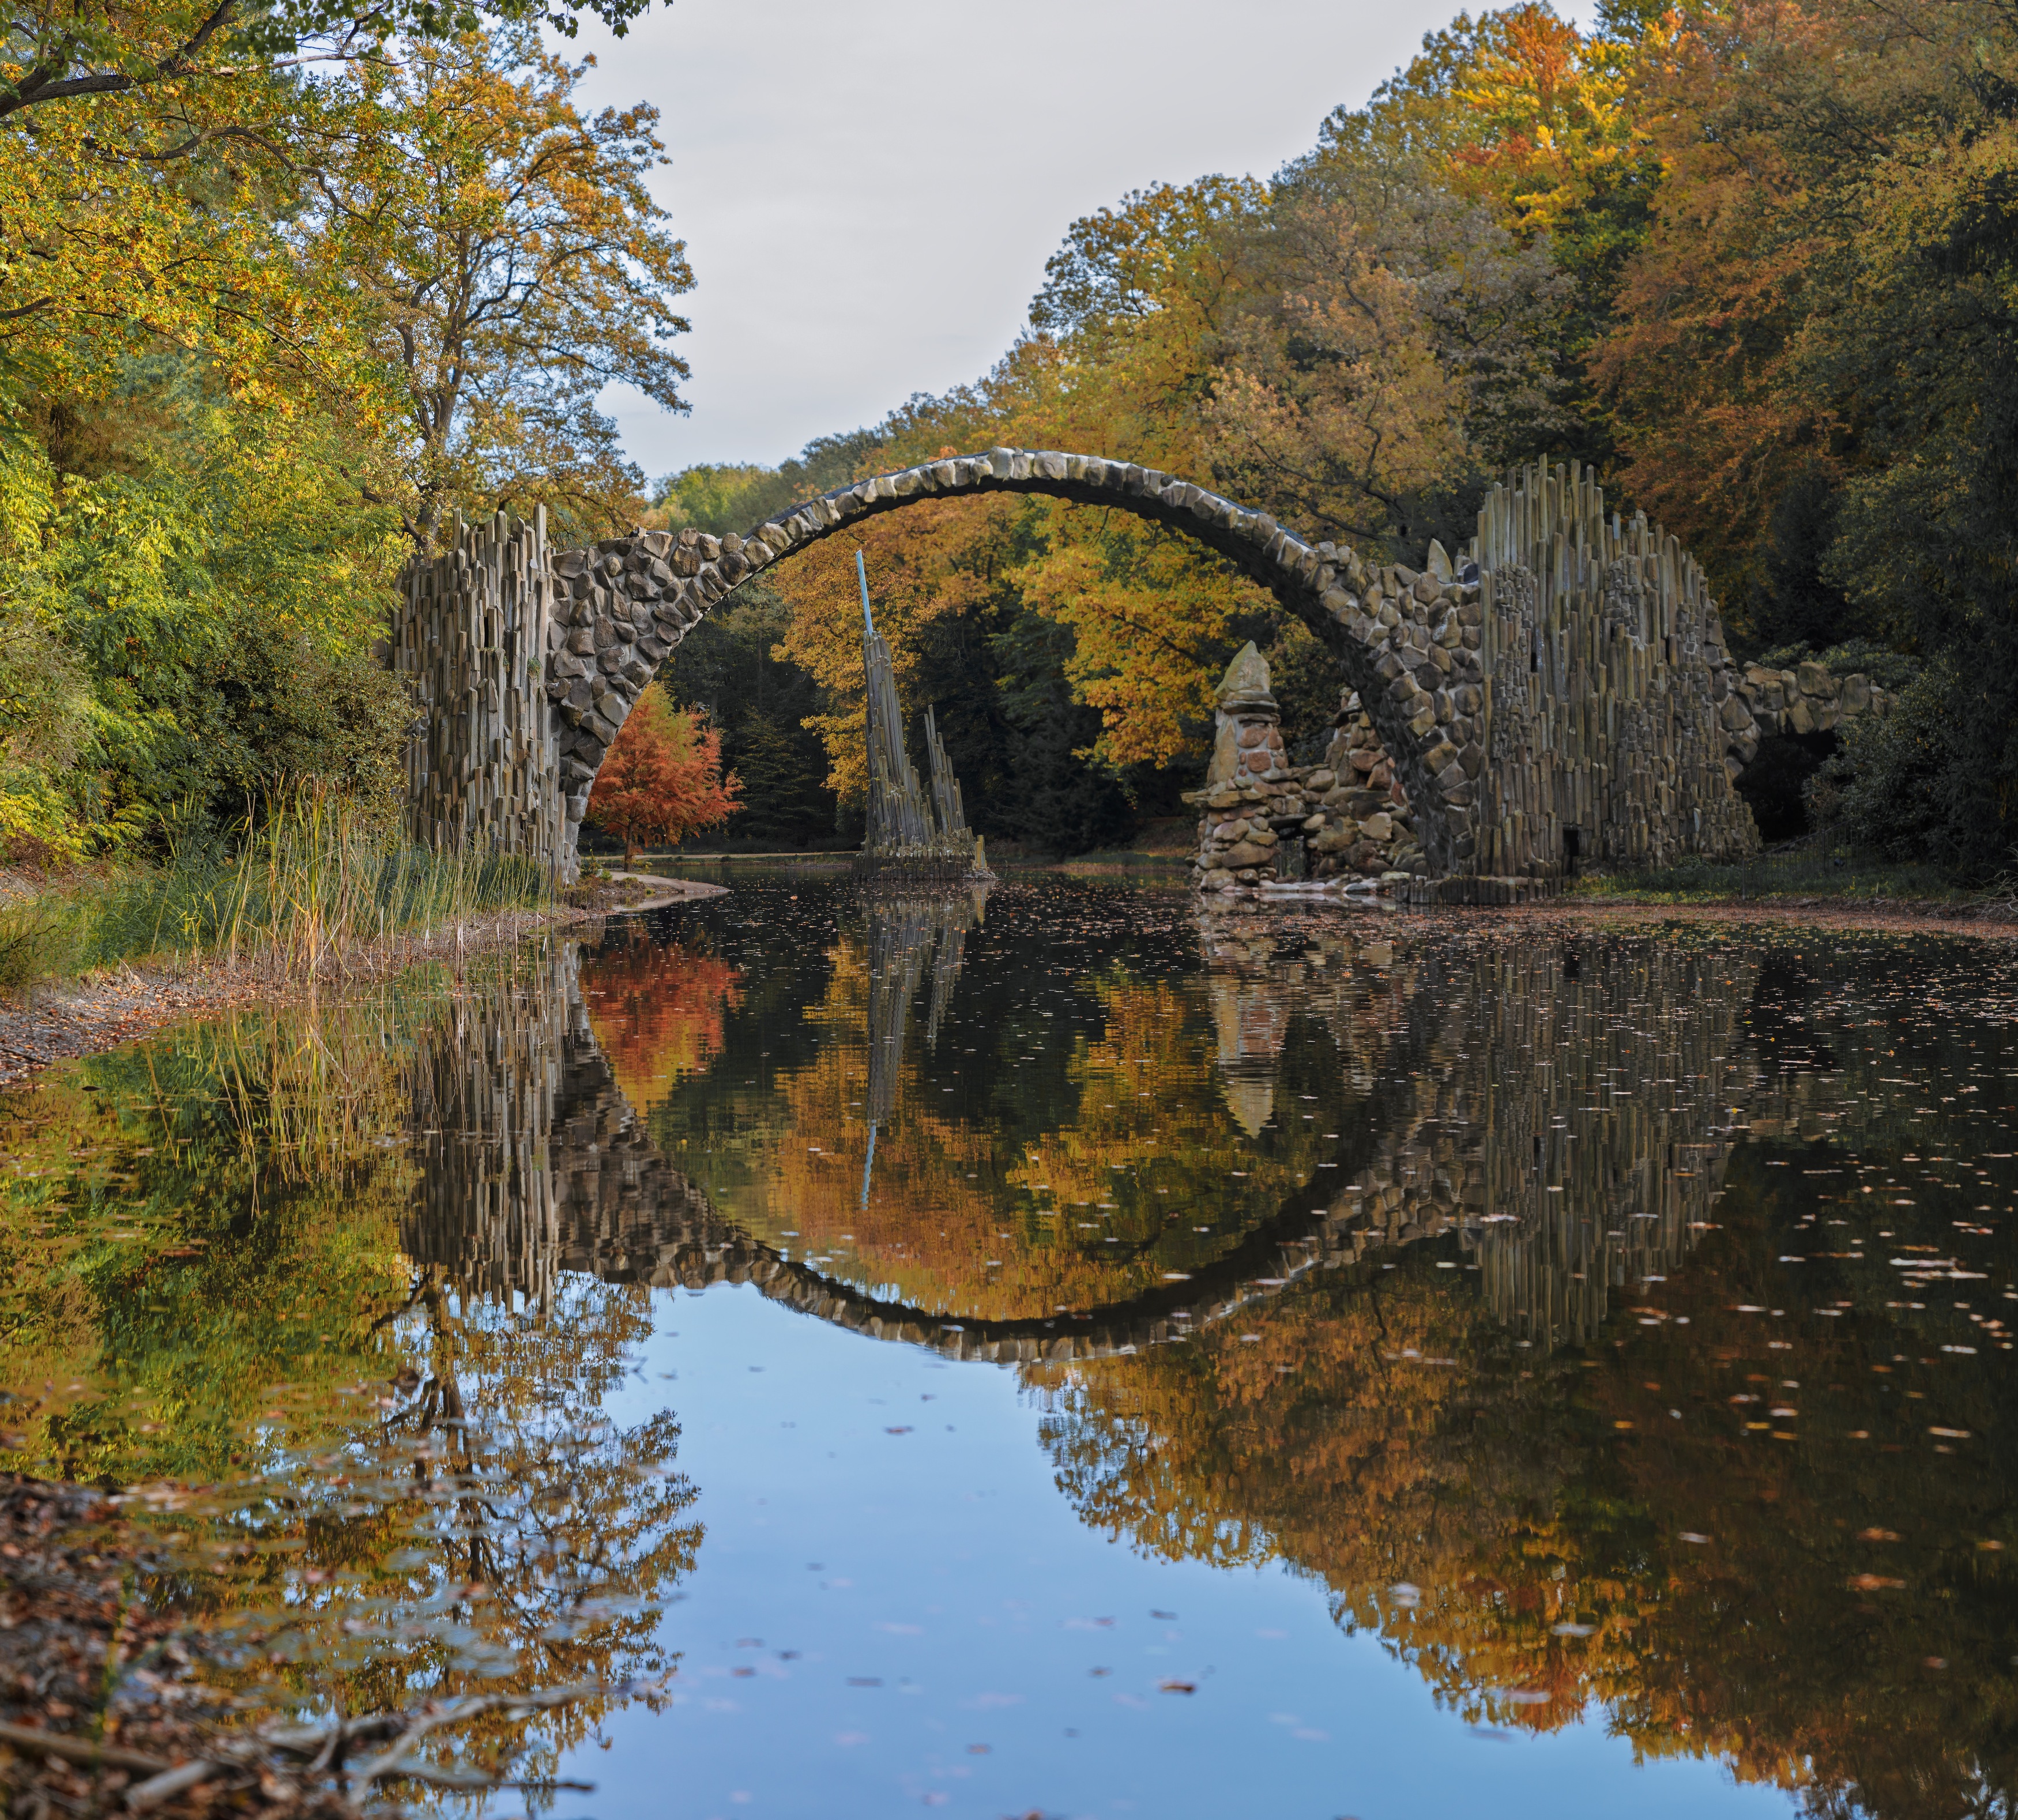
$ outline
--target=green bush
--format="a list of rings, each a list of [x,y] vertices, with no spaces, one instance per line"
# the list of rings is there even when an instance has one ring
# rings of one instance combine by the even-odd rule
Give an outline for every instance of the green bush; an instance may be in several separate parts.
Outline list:
[[[2009,870],[2014,861],[2014,829],[1998,787],[1998,768],[1984,761],[1984,728],[1976,723],[1971,689],[1956,663],[1944,658],[1907,684],[1890,714],[1845,722],[1840,729],[1841,749],[1809,784],[1810,814],[1835,837],[1893,862],[1929,861],[1962,883],[1981,884]]]

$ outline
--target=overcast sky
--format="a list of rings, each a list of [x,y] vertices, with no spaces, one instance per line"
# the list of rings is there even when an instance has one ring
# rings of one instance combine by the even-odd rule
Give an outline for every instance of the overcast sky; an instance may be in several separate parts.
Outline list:
[[[687,416],[670,414],[623,388],[606,395],[631,455],[651,476],[703,461],[779,461],[816,436],[872,423],[915,392],[939,392],[982,374],[1011,341],[1068,223],[1138,186],[1213,172],[1268,174],[1314,144],[1320,121],[1339,103],[1356,105],[1456,8],[1427,0],[660,0],[621,42],[588,24],[575,46],[598,54],[585,98],[596,106],[646,99],[658,106],[671,162],[656,184],[696,273],[681,351],[693,368]]]

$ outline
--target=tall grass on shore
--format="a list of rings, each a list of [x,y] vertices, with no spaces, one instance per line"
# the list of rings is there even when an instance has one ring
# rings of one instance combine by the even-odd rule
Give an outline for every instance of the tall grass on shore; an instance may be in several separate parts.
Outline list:
[[[527,860],[490,854],[439,854],[414,844],[347,800],[304,792],[226,841],[183,841],[158,865],[134,868],[85,887],[73,884],[0,905],[0,988],[20,987],[49,977],[149,956],[214,957],[262,971],[309,974],[395,938],[425,934],[495,912],[543,906],[552,897],[544,872]]]

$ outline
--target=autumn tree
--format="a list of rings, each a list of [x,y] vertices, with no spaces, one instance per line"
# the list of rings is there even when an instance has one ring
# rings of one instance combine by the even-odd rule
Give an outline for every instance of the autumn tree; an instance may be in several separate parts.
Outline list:
[[[688,370],[667,343],[689,326],[672,302],[693,283],[683,249],[647,188],[649,173],[664,161],[654,108],[643,103],[585,116],[574,96],[593,60],[572,64],[544,49],[530,27],[405,42],[400,56],[349,68],[327,90],[327,147],[304,239],[308,259],[350,294],[359,338],[392,378],[400,400],[400,510],[414,543],[431,548],[447,514],[544,503],[572,521],[577,536],[607,533],[631,510],[643,478],[621,453],[614,424],[595,404],[605,385],[627,382],[668,411],[686,408],[676,388]]]
[[[721,824],[740,806],[741,781],[733,774],[722,775],[720,737],[698,710],[672,708],[660,684],[654,683],[639,697],[606,757],[591,792],[588,818],[591,825],[623,842],[625,865],[634,865],[644,843],[655,840],[676,846],[689,835]]]

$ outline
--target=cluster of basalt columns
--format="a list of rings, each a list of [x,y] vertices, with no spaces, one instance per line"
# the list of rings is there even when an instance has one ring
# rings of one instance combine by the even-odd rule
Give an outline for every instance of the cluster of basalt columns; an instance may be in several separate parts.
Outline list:
[[[1720,623],[1695,565],[1643,518],[1607,519],[1602,490],[1577,468],[1530,470],[1493,491],[1471,542],[1455,562],[1433,544],[1423,569],[1369,562],[1344,545],[1306,543],[1269,516],[1170,475],[1128,463],[1062,452],[996,449],[875,476],[804,503],[739,536],[646,532],[546,558],[543,531],[505,520],[458,532],[452,550],[411,567],[392,643],[419,698],[411,825],[421,839],[535,854],[570,878],[593,779],[638,696],[684,635],[733,589],[810,543],[920,500],[1008,493],[1042,494],[1123,511],[1193,537],[1277,596],[1331,652],[1392,775],[1419,858],[1409,878],[1419,895],[1497,899],[1557,879],[1581,856],[1657,863],[1691,852],[1718,858],[1748,851],[1756,834],[1731,785],[1723,706],[1734,692]]]

